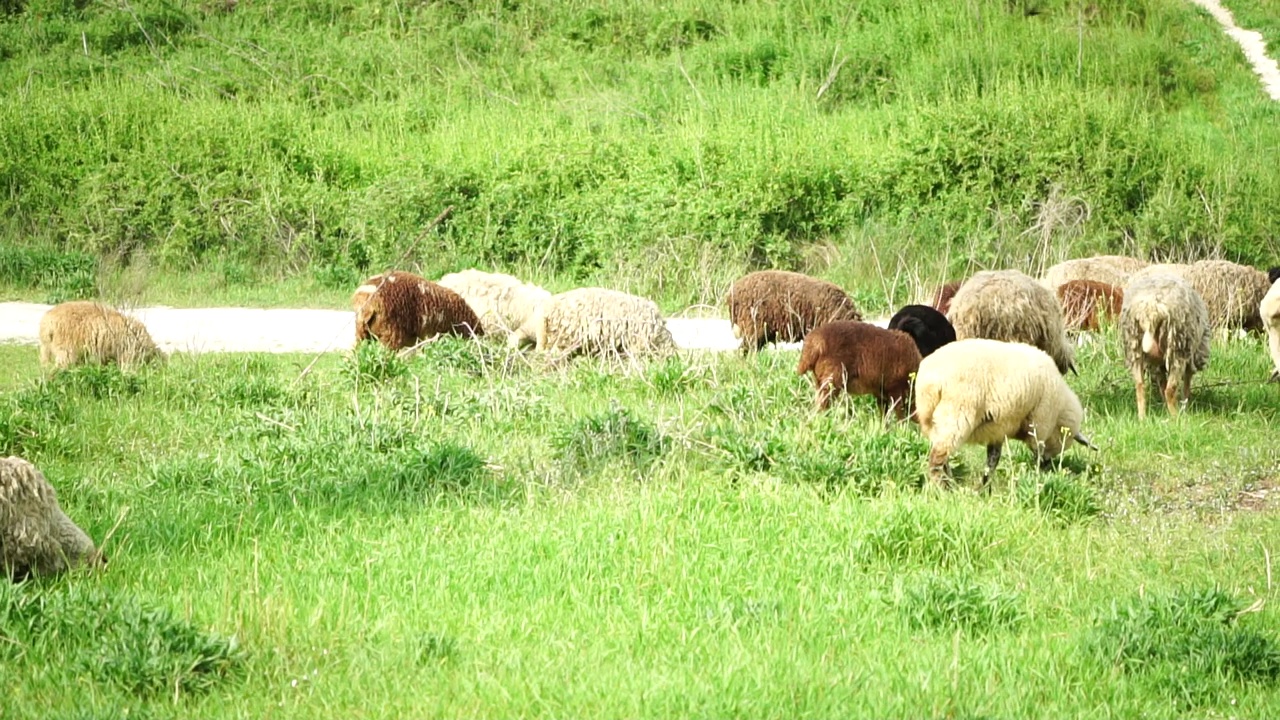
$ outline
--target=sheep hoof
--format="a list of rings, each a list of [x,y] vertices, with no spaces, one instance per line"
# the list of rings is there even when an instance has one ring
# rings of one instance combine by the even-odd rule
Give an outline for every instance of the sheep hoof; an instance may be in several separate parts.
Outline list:
[[[1280,370],[1275,370],[1277,371],[1273,371],[1268,380],[1269,383],[1280,383]]]

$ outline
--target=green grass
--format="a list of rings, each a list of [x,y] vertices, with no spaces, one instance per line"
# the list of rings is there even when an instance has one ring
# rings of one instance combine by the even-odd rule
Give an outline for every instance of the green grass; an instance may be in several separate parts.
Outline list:
[[[0,346],[4,406],[0,453],[23,451],[54,482],[66,511],[98,540],[113,529],[105,572],[0,589],[0,670],[10,689],[0,703],[3,717],[348,715],[463,716],[1039,717],[1271,715],[1280,710],[1276,665],[1280,632],[1268,562],[1280,524],[1273,497],[1260,512],[1247,494],[1277,487],[1280,454],[1272,442],[1277,411],[1264,348],[1256,338],[1217,344],[1187,414],[1169,419],[1158,406],[1139,424],[1113,335],[1081,351],[1081,376],[1069,378],[1089,411],[1084,429],[1103,450],[1072,449],[1047,473],[1022,446],[1009,448],[990,494],[921,492],[927,445],[910,425],[885,428],[868,397],[813,415],[810,384],[794,374],[795,352],[685,356],[630,370],[584,360],[552,367],[494,345],[444,340],[407,362],[366,347],[354,355],[302,356],[182,355],[132,376],[93,367],[42,379],[31,347]],[[961,483],[975,480],[984,453],[969,447],[955,463]]]

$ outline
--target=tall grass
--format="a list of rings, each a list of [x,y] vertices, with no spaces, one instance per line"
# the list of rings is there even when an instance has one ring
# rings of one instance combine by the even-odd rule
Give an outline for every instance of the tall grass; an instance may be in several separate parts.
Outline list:
[[[1,19],[0,184],[4,236],[24,243],[102,255],[125,265],[143,256],[166,269],[226,268],[235,283],[302,273],[343,287],[361,273],[398,261],[432,275],[472,263],[577,282],[602,281],[659,297],[670,307],[714,300],[736,273],[757,265],[808,269],[866,285],[879,282],[867,257],[874,247],[883,270],[945,276],[979,265],[1042,263],[1076,251],[1114,249],[1159,256],[1215,253],[1262,265],[1276,253],[1276,112],[1213,22],[1182,0],[978,2],[622,3],[184,2],[144,0],[123,5],[17,1]],[[1055,200],[1087,210],[1077,225],[1045,224]],[[454,209],[442,226],[424,234],[423,226],[446,206]]]

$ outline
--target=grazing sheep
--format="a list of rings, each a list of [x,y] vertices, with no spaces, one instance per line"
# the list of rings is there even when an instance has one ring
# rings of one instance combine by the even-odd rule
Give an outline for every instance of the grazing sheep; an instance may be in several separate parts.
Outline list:
[[[470,337],[482,335],[483,330],[475,313],[458,294],[413,274],[401,272],[394,272],[368,279],[353,297],[353,306],[368,285],[374,288],[356,312],[356,342],[373,337],[391,350],[398,350],[416,345],[420,341],[444,334],[452,334]]]
[[[734,282],[729,292],[727,302],[734,335],[742,340],[743,354],[758,350],[768,343],[781,341],[792,342],[799,341],[809,332],[824,323],[839,320],[862,320],[861,316],[851,298],[835,284],[795,272],[772,270],[749,273]]]
[[[929,304],[938,311],[945,315],[949,313],[951,303],[956,293],[962,285],[964,281],[951,281],[939,287],[935,292]]]
[[[16,582],[33,575],[45,576],[58,574],[80,563],[103,564],[105,560],[92,541],[60,508],[55,491],[38,469],[22,458],[11,456],[0,460],[0,569]]]
[[[476,313],[486,334],[508,333],[522,325],[541,302],[550,297],[551,293],[538,286],[524,283],[514,276],[469,269],[443,276],[437,283],[458,293]]]
[[[1223,260],[1202,260],[1191,264],[1166,264],[1150,266],[1135,274],[1131,280],[1154,275],[1174,275],[1187,281],[1205,303],[1211,327],[1233,329],[1242,328],[1249,331],[1262,332],[1264,323],[1258,313],[1260,302],[1270,288],[1267,274],[1255,268]]]
[[[980,271],[965,282],[955,296],[948,316],[954,327],[958,339],[982,338],[1012,342],[1022,342],[1039,348],[1050,355],[1062,374],[1073,368],[1073,348],[1065,333],[1061,308],[1054,292],[1017,270]]]
[[[352,309],[358,313],[367,300],[384,284],[390,282],[413,282],[422,278],[411,273],[400,271],[390,271],[372,277],[366,280],[356,289],[351,299]]]
[[[1120,287],[1090,280],[1070,280],[1057,287],[1056,293],[1062,309],[1065,329],[1072,330],[1097,331],[1102,317],[1113,319],[1118,316],[1123,302],[1123,291]]]
[[[922,431],[932,444],[928,460],[930,477],[940,482],[949,456],[965,443],[987,445],[987,463],[982,477],[985,486],[1000,459],[1003,443],[1008,439],[1020,440],[1029,446],[1042,463],[1057,456],[1073,441],[1093,447],[1079,431],[1084,412],[1079,400],[1062,377],[1054,360],[1045,352],[1030,345],[985,339],[964,339],[947,345],[922,360],[915,381],[915,412]]]
[[[677,347],[656,304],[651,300],[619,291],[593,287],[577,289],[555,295],[542,302],[522,325],[509,336],[509,344],[516,348],[532,340],[537,351],[565,351],[570,354],[581,353],[608,356],[658,354],[673,352]]]
[[[912,338],[904,332],[884,329],[860,321],[833,321],[820,326],[805,336],[796,374],[813,373],[818,409],[826,410],[833,398],[843,392],[852,395],[870,394],[874,396],[883,415],[892,407],[900,419],[907,416],[911,376],[919,367],[921,355]]]
[[[1272,283],[1271,288],[1261,302],[1259,309],[1261,319],[1266,329],[1270,354],[1275,368],[1270,378],[1273,382],[1280,381],[1280,267],[1269,269],[1268,276]]]
[[[922,357],[926,357],[940,347],[957,339],[954,328],[943,313],[931,307],[923,305],[907,305],[895,313],[888,323],[888,329],[903,331],[913,338]]]
[[[1146,417],[1144,374],[1149,370],[1164,392],[1165,401],[1171,415],[1176,415],[1178,404],[1178,386],[1181,382],[1183,400],[1189,399],[1192,376],[1205,367],[1209,358],[1212,331],[1205,303],[1189,283],[1174,275],[1136,275],[1124,289],[1124,300],[1119,321],[1126,362],[1135,382],[1139,420]]]
[[[1042,282],[1053,291],[1065,283],[1074,280],[1082,280],[1098,282],[1122,288],[1131,275],[1148,266],[1146,261],[1124,256],[1106,255],[1069,260],[1059,263],[1046,270]]]
[[[60,304],[50,309],[41,319],[39,326],[41,364],[63,369],[80,364],[101,364],[116,363],[125,369],[153,361],[163,361],[165,356],[156,346],[144,325],[139,321],[103,304],[89,301],[75,301]]]

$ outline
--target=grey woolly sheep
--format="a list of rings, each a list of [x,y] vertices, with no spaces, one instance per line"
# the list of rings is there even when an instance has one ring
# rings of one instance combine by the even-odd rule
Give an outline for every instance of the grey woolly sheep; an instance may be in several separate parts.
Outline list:
[[[1269,351],[1275,368],[1271,376],[1271,381],[1280,381],[1280,267],[1269,269],[1268,276],[1273,285],[1261,302],[1259,309],[1261,319],[1265,327],[1268,338]]]
[[[956,333],[952,325],[943,313],[932,307],[921,305],[906,305],[893,315],[888,324],[888,329],[899,330],[906,333],[912,337],[922,357],[926,357],[940,347],[956,340]]]
[[[921,356],[913,339],[903,331],[883,329],[861,321],[833,321],[820,326],[805,336],[796,374],[813,373],[818,409],[826,409],[834,397],[843,392],[852,395],[870,394],[875,397],[882,414],[893,408],[900,419],[907,416],[911,377],[919,366]]]
[[[657,306],[653,301],[623,292],[589,286],[554,295],[539,304],[526,321],[509,336],[509,344],[514,348],[533,341],[536,351],[564,351],[570,354],[581,353],[606,356],[660,354],[673,352],[677,347]]]
[[[50,309],[41,319],[39,326],[40,348],[40,363],[61,369],[80,364],[101,364],[116,363],[126,369],[153,361],[163,361],[165,356],[156,346],[144,325],[139,321],[101,303],[85,301],[75,301],[60,304]]]
[[[832,283],[795,272],[774,270],[752,272],[740,278],[731,285],[727,300],[730,319],[735,337],[741,338],[743,354],[757,351],[769,342],[793,342],[801,340],[809,332],[824,323],[839,320],[862,320],[861,316],[851,298],[839,287]]]
[[[1051,356],[1059,369],[1064,374],[1073,367],[1074,350],[1065,333],[1061,308],[1054,292],[1017,270],[980,271],[965,282],[953,299],[948,317],[955,328],[957,339],[981,338],[1030,344],[1043,350]]]
[[[510,275],[484,272],[476,269],[469,269],[443,276],[437,284],[457,292],[476,313],[486,334],[508,333],[521,326],[541,302],[550,297],[551,293],[540,287],[525,283]]]
[[[1000,460],[1003,444],[1008,439],[1023,441],[1042,463],[1057,456],[1073,441],[1093,447],[1080,431],[1084,411],[1079,400],[1063,379],[1054,360],[1043,351],[1030,345],[985,339],[964,339],[947,345],[922,360],[915,379],[915,412],[922,431],[931,444],[928,462],[930,477],[941,483],[949,456],[966,443],[987,445],[987,463],[983,475],[984,487]]]
[[[1097,331],[1102,318],[1114,319],[1118,317],[1123,301],[1123,291],[1120,287],[1090,280],[1070,280],[1057,287],[1056,293],[1062,308],[1065,327],[1069,330]]]
[[[352,297],[354,306],[367,286],[374,288],[356,311],[356,342],[374,338],[392,351],[415,346],[418,342],[444,334],[451,334],[472,337],[482,335],[483,330],[475,313],[458,294],[412,273],[394,272],[368,279]]]
[[[1232,329],[1241,328],[1259,333],[1264,327],[1258,312],[1260,302],[1270,288],[1267,274],[1255,268],[1223,260],[1202,260],[1191,264],[1166,264],[1150,266],[1133,275],[1132,280],[1155,275],[1174,275],[1187,281],[1205,303],[1211,327]]]
[[[1192,376],[1205,367],[1209,359],[1212,332],[1205,303],[1188,282],[1173,274],[1139,274],[1126,285],[1119,323],[1126,363],[1135,381],[1139,420],[1146,417],[1144,374],[1149,370],[1163,390],[1166,404],[1171,415],[1176,414],[1178,406],[1178,387],[1181,382],[1183,400],[1189,399]]]
[[[1106,255],[1068,260],[1050,267],[1045,272],[1042,282],[1053,291],[1068,281],[1079,280],[1093,281],[1122,288],[1132,274],[1141,270],[1150,264],[1145,261],[1131,257],[1112,255]]]
[[[0,569],[17,582],[31,575],[44,576],[55,575],[79,564],[105,564],[105,558],[96,550],[93,541],[60,508],[55,491],[38,469],[22,458],[11,456],[0,460]]]

